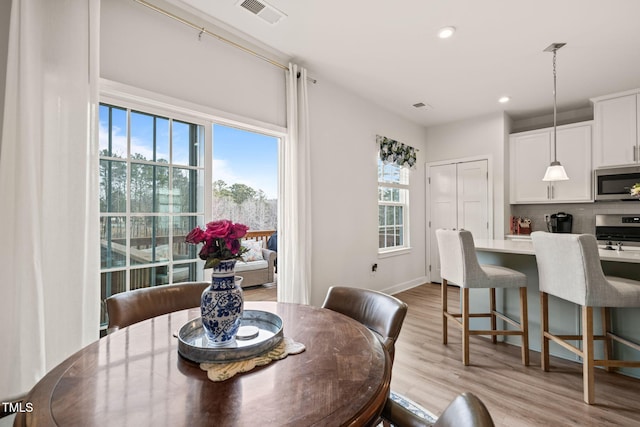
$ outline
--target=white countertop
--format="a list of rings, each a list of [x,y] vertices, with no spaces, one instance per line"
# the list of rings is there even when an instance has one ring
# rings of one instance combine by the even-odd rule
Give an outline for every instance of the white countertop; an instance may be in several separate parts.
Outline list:
[[[475,246],[478,251],[531,255],[535,255],[531,239],[509,240],[479,239],[474,239]],[[640,248],[625,248],[621,251],[600,249],[599,252],[601,260],[608,261],[634,263],[640,263]]]

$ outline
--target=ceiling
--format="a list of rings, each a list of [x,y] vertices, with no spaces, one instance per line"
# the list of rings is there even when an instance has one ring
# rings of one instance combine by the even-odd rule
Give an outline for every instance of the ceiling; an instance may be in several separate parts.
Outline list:
[[[428,126],[466,119],[505,110],[515,121],[550,114],[553,108],[552,53],[542,51],[552,43],[561,42],[568,44],[557,52],[557,100],[559,112],[589,107],[589,98],[640,87],[640,1],[636,0],[481,0],[340,0],[265,0],[288,16],[272,25],[237,5],[238,0],[166,0],[219,24],[223,23],[268,46],[307,68],[311,77],[336,83],[371,101],[415,122]],[[437,38],[437,31],[443,26],[454,26],[457,30],[452,38],[444,40]],[[501,104],[496,101],[504,94],[512,99],[508,104]],[[412,105],[421,102],[427,104],[426,108],[417,109]]]

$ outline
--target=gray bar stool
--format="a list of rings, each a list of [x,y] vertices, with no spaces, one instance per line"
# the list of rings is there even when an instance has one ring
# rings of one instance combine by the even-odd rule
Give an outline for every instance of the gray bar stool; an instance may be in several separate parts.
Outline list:
[[[601,264],[596,239],[592,234],[557,234],[542,232],[533,232],[532,236],[538,268],[541,303],[542,350],[541,361],[543,371],[549,371],[549,340],[553,341],[583,358],[583,401],[592,405],[595,401],[594,366],[603,366],[610,370],[614,367],[640,367],[640,361],[627,361],[608,359],[612,352],[612,339],[640,351],[640,346],[616,336],[609,331],[609,307],[640,307],[640,281],[604,275]],[[582,335],[555,335],[549,332],[548,294],[581,305]],[[593,307],[600,307],[602,311],[602,321],[603,335],[594,336]],[[594,340],[604,340],[604,360],[594,360]],[[583,341],[581,350],[567,341]]]
[[[447,320],[451,319],[462,328],[463,365],[469,365],[469,335],[490,335],[495,344],[497,335],[517,335],[522,337],[522,344],[521,348],[522,362],[526,367],[529,363],[528,323],[526,276],[519,272],[503,267],[491,265],[479,265],[471,232],[464,230],[451,230],[437,229],[436,233],[441,264],[442,290],[443,341],[447,345]],[[496,288],[519,288],[520,294],[520,322],[513,320],[496,310]],[[469,313],[469,288],[488,288],[490,292],[490,313]],[[447,286],[450,283],[462,288],[462,313],[452,313],[448,311],[447,300]],[[489,317],[491,321],[491,330],[469,330],[469,317]],[[496,325],[497,317],[517,328],[517,330],[497,330]]]

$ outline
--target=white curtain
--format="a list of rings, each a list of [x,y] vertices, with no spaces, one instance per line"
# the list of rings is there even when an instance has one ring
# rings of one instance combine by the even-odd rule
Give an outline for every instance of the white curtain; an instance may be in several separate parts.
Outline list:
[[[311,214],[310,191],[310,150],[307,75],[306,69],[290,63],[287,75],[287,122],[288,136],[283,145],[282,164],[279,180],[283,199],[281,206],[284,211],[279,213],[278,235],[279,243],[278,262],[278,301],[308,304],[310,299],[311,275]]]
[[[99,336],[100,287],[98,149],[96,133],[98,64],[99,0],[12,0],[6,78],[3,120],[0,150],[0,319],[3,330],[0,351],[0,398],[14,396],[26,392],[51,368]]]

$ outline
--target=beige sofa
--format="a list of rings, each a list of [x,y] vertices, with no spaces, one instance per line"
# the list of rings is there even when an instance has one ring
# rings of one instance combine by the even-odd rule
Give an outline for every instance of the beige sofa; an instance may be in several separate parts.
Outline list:
[[[275,251],[263,248],[262,251],[263,260],[250,261],[246,262],[242,260],[238,261],[235,266],[235,274],[244,278],[241,285],[243,288],[251,286],[274,283],[275,279],[274,272],[275,261],[277,255]]]

